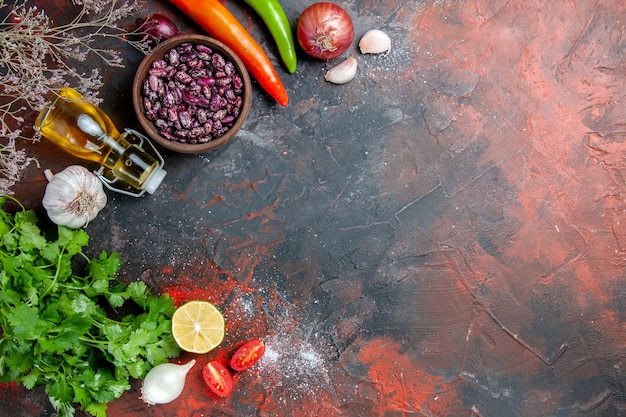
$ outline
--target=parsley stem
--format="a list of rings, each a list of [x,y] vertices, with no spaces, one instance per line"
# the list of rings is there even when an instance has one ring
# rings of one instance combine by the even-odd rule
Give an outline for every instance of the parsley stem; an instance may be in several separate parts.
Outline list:
[[[110,341],[106,340],[97,340],[93,338],[82,336],[80,336],[79,339],[81,341],[89,344],[93,346],[101,346],[105,345],[110,344]]]
[[[19,200],[14,197],[10,195],[5,195],[7,194],[1,196],[3,197],[0,200],[0,206],[3,206],[4,204],[4,199],[7,198],[11,200],[15,203],[20,207],[22,211],[25,211],[26,210],[24,206]],[[3,210],[3,217],[8,217],[10,216],[6,216],[6,212],[5,214]]]
[[[63,250],[59,253],[58,259],[55,270],[55,274],[53,279],[49,286],[47,287],[45,291],[40,294],[40,298],[42,298],[46,296],[52,289],[56,283],[57,282],[60,271],[60,267],[61,261],[63,258],[62,256]]]

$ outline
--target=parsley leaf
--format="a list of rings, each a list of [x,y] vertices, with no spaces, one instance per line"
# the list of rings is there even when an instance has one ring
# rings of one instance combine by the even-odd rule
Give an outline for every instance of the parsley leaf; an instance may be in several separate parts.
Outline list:
[[[35,224],[24,222],[19,225],[19,230],[20,235],[19,244],[21,249],[26,252],[30,251],[34,249],[39,249],[43,248],[46,244],[46,239],[42,236],[41,236],[39,228]]]
[[[10,325],[10,333],[14,338],[28,340],[32,340],[43,336],[47,332],[48,327],[44,321],[40,320],[38,310],[34,307],[24,304],[20,304],[11,310],[7,315],[7,320]]]

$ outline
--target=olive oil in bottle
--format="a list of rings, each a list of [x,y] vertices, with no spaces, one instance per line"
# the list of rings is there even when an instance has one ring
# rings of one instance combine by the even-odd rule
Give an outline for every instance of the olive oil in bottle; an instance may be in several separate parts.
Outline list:
[[[125,134],[120,134],[108,116],[99,108],[90,103],[79,93],[74,89],[65,87],[59,91],[53,99],[40,113],[35,123],[37,130],[46,138],[76,157],[87,160],[97,162],[103,166],[110,169],[116,178],[138,190],[144,190],[152,194],[156,191],[166,174],[160,163],[154,157],[147,153],[140,147],[128,141]]]

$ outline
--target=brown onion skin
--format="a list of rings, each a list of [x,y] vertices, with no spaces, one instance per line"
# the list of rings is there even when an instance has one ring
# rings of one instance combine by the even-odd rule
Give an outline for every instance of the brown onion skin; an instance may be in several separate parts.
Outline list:
[[[320,2],[313,4],[305,9],[300,16],[297,27],[297,35],[298,41],[303,50],[309,55],[315,58],[326,60],[330,60],[339,56],[347,50],[350,46],[354,36],[354,30],[352,21],[348,13],[342,8],[334,3],[326,2]],[[331,49],[326,47],[331,45]],[[324,38],[328,41],[326,44]]]

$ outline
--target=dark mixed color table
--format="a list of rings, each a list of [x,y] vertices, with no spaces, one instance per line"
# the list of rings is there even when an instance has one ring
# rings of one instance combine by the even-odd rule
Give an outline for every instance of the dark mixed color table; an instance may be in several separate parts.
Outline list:
[[[354,46],[345,54],[359,59],[358,77],[343,86],[329,84],[322,76],[334,63],[308,59],[301,53],[296,74],[288,74],[281,65],[271,37],[255,15],[239,1],[225,3],[269,52],[291,96],[287,108],[274,103],[255,83],[251,113],[234,141],[214,152],[192,155],[164,152],[168,174],[157,193],[139,199],[109,193],[109,203],[99,217],[87,226],[91,252],[118,251],[124,260],[121,281],[143,280],[157,292],[173,288],[214,303],[225,313],[227,334],[221,349],[228,349],[255,335],[266,341],[267,353],[257,367],[240,375],[229,399],[210,398],[197,371],[190,374],[183,396],[169,405],[146,407],[139,398],[139,383],[109,406],[109,416],[329,416],[561,417],[626,415],[626,3],[606,0],[340,1],[355,23]],[[142,54],[130,48],[126,69],[103,68],[107,82],[101,106],[119,127],[139,128],[131,107],[131,83]],[[43,214],[44,167],[56,171],[78,161],[44,141],[29,148],[41,167],[31,166],[16,191],[20,200]],[[54,415],[42,389],[29,391],[13,386],[0,390],[0,415],[15,417]],[[392,37],[393,48],[387,56],[360,56],[356,41],[368,28],[381,28]],[[155,1],[145,10],[166,13],[188,32],[202,31],[165,1]],[[293,24],[310,1],[286,0],[283,7]],[[219,353],[182,355],[177,362],[196,357],[202,364]]]

